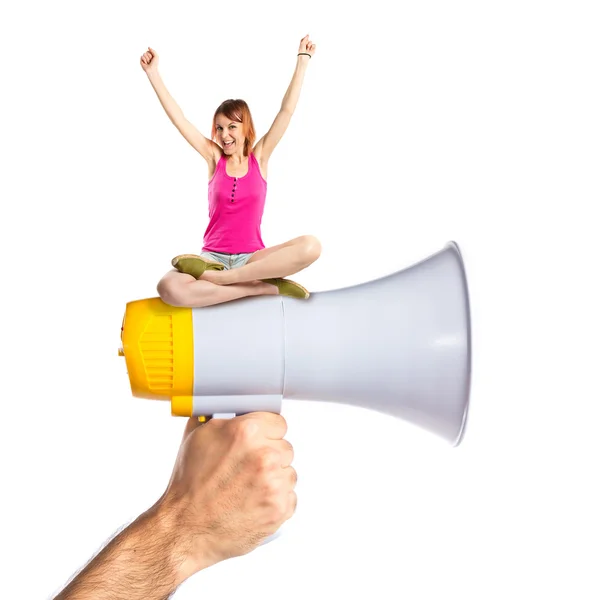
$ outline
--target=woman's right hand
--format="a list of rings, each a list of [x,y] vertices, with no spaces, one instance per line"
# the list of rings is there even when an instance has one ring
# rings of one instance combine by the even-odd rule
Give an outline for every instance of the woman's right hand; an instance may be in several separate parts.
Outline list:
[[[140,61],[143,70],[148,74],[148,73],[157,71],[159,58],[157,53],[152,49],[148,46],[148,50],[141,56]]]

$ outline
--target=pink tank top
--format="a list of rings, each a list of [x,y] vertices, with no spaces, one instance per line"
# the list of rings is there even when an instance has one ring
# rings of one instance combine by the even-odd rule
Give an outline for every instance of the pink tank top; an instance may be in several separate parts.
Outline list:
[[[214,174],[208,184],[208,200],[209,222],[204,236],[203,251],[223,252],[233,254],[254,252],[265,247],[261,237],[261,223],[265,205],[267,182],[261,175],[258,162],[251,152],[248,157],[248,173],[241,177],[230,177],[226,171],[226,159],[223,154],[218,163]]]

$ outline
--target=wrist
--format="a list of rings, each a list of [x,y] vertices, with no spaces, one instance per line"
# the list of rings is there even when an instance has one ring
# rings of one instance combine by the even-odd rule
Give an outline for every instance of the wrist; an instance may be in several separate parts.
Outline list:
[[[182,501],[173,501],[167,496],[163,496],[160,501],[143,515],[148,521],[149,531],[155,531],[165,542],[165,558],[169,561],[177,586],[196,573],[216,563],[218,559],[212,559],[202,535],[190,535],[190,528],[184,515],[191,509]]]
[[[157,503],[117,535],[78,575],[56,598],[56,600],[97,600],[112,598],[127,598],[131,600],[156,600],[170,596],[178,586],[199,569],[195,564],[192,569],[184,548],[181,543],[177,528],[173,526],[171,516],[161,511]]]
[[[308,68],[308,64],[311,59],[307,56],[298,56],[297,59],[295,70],[300,73],[304,74]]]
[[[187,553],[171,516],[157,506],[155,506],[139,516],[131,526],[131,542],[135,549],[136,556],[141,552],[140,558],[144,559],[144,554],[151,556],[153,561],[160,563],[163,574],[164,580],[172,583],[173,587],[177,587],[193,574],[187,566]]]
[[[149,80],[155,79],[160,77],[160,76],[157,68],[155,69],[151,69],[145,72]]]

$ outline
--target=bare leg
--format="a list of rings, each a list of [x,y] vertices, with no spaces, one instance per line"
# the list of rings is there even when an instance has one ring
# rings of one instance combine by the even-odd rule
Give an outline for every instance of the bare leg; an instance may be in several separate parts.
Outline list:
[[[257,251],[243,267],[224,271],[205,271],[200,280],[214,283],[223,286],[269,278],[286,277],[304,269],[317,260],[321,252],[321,246],[319,241],[315,236],[306,235],[294,239],[283,244]]]
[[[172,269],[161,279],[157,286],[157,290],[162,300],[167,304],[173,306],[197,308],[210,306],[249,296],[262,295],[275,295],[279,292],[275,286],[258,281],[226,286],[221,286],[205,281],[197,280],[192,276]]]

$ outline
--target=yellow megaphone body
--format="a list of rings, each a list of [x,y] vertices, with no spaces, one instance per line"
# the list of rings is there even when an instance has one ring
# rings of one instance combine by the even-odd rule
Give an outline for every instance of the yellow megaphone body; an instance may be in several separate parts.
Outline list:
[[[455,445],[461,441],[468,411],[471,371],[471,327],[466,275],[458,246],[450,241],[443,250],[404,270],[367,283],[337,290],[313,293],[307,301],[280,296],[249,297],[205,308],[184,308],[167,305],[159,297],[128,302],[121,331],[122,348],[118,352],[125,358],[133,396],[170,401],[172,415],[201,417],[240,414],[256,411],[281,412],[283,398],[327,401],[360,406],[396,416],[438,435]]]
[[[191,411],[194,382],[194,340],[192,322],[192,308],[174,307],[166,304],[158,297],[128,303],[121,331],[122,348],[118,352],[125,358],[133,396],[150,399],[171,400],[172,415],[191,416]]]

